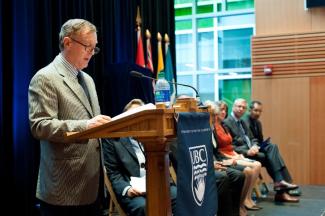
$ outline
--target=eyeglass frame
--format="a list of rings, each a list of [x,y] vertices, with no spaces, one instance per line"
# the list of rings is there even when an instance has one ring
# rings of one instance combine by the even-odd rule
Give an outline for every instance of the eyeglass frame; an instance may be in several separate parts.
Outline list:
[[[86,45],[79,41],[71,37],[69,37],[71,40],[83,46],[86,52],[93,52],[94,50],[94,54],[98,54],[100,52],[100,48],[96,46],[93,48],[89,45]],[[91,47],[91,51],[90,49]]]

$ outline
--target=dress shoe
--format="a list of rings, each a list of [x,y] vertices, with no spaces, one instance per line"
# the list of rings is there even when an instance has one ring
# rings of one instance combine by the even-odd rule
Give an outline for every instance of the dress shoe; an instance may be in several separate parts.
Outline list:
[[[291,190],[288,191],[288,194],[292,196],[301,196],[302,193],[300,189],[298,187],[297,189]]]
[[[295,203],[299,202],[299,199],[291,196],[287,193],[283,193],[279,194],[279,193],[275,195],[274,200],[276,202],[286,202]]]
[[[287,183],[289,182],[282,181],[278,183],[275,183],[274,187],[274,191],[292,190],[297,189],[298,187],[298,185]]]
[[[250,207],[245,205],[245,207],[247,210],[256,211],[261,209],[263,208],[257,205],[254,205]]]

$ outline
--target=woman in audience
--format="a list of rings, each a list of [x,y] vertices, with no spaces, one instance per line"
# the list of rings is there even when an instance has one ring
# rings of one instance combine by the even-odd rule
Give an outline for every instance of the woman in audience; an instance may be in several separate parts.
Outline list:
[[[261,169],[261,164],[257,161],[252,160],[244,157],[244,156],[237,153],[233,150],[232,143],[232,138],[230,134],[225,129],[222,124],[223,119],[227,116],[227,106],[224,102],[220,102],[216,103],[207,101],[205,104],[210,106],[214,115],[213,123],[214,127],[214,147],[224,158],[224,163],[230,164],[241,165],[238,167],[244,167],[243,171],[246,177],[244,185],[241,196],[241,212],[245,212],[243,208],[250,210],[258,210],[262,207],[257,206],[252,199],[252,191],[255,183],[260,173]]]

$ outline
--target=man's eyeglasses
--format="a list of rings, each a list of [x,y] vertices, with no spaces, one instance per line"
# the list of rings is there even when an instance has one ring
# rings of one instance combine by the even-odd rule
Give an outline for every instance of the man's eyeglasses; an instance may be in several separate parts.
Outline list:
[[[73,39],[75,38],[69,37],[71,40],[81,45],[86,49],[84,50],[90,53],[94,52],[94,54],[98,54],[100,50],[100,49],[99,47],[95,47],[93,48],[92,46],[86,45],[77,40]]]

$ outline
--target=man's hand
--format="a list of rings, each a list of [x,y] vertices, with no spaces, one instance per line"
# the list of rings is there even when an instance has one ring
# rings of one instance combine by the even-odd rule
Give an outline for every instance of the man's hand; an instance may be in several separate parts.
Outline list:
[[[136,189],[132,187],[130,188],[129,188],[127,192],[127,196],[130,197],[140,196],[145,194],[145,192],[141,192]]]
[[[98,115],[93,118],[87,121],[87,129],[88,129],[99,126],[103,124],[107,123],[112,119],[108,116],[104,115]]]
[[[228,169],[227,168],[223,166],[221,161],[214,161],[214,169],[220,171]]]
[[[237,163],[235,159],[225,159],[227,160],[223,160],[222,163],[223,166],[227,166],[236,165]]]
[[[253,146],[248,150],[247,155],[250,156],[255,156],[259,151],[259,147],[255,145]]]

